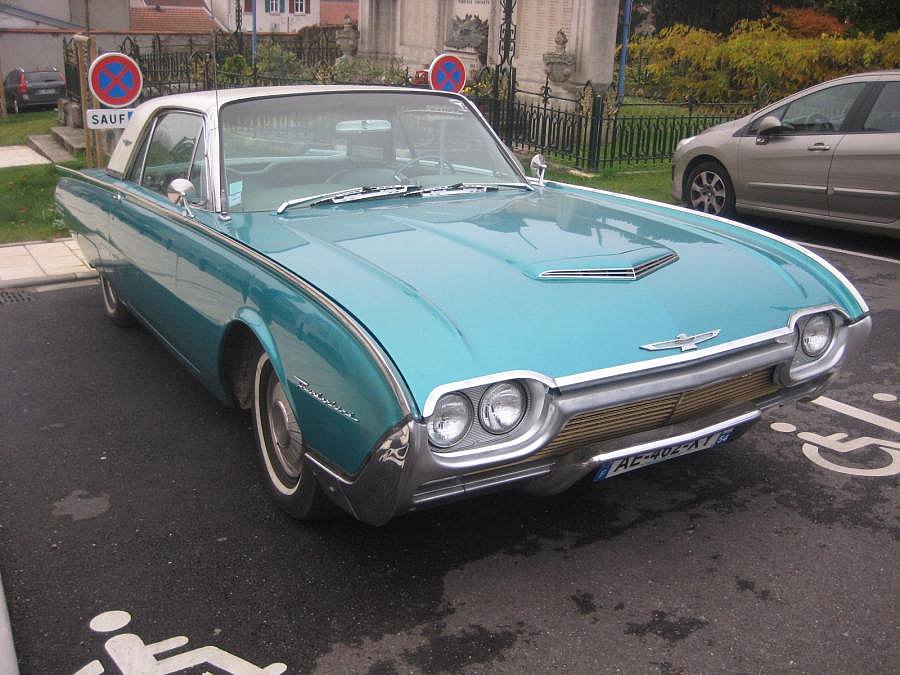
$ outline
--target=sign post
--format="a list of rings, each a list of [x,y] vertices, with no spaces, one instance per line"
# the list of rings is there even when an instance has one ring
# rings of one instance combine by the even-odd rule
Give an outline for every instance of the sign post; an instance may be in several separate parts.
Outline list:
[[[89,167],[98,167],[99,163],[95,149],[95,137],[87,125],[87,113],[88,105],[92,100],[88,85],[88,80],[85,53],[85,48],[94,39],[87,35],[80,34],[73,37],[75,44],[81,97],[80,101],[85,132],[85,164]]]
[[[466,85],[466,69],[464,64],[457,56],[450,54],[443,54],[436,57],[431,64],[428,71],[428,80],[432,90],[459,93]]]

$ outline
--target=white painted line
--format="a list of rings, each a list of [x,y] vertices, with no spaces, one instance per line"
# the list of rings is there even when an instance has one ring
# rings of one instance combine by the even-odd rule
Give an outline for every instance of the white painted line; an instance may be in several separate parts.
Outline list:
[[[807,247],[816,248],[826,250],[833,252],[846,254],[895,264],[900,264],[900,260],[892,258],[857,252],[828,246],[804,242],[798,242]]]
[[[12,630],[6,603],[2,582],[2,578],[0,578],[0,673],[11,675],[19,675],[17,658],[15,653],[13,641]]]
[[[900,422],[845,404],[823,396],[821,396],[811,401],[815,404],[886,429],[895,433],[900,434]]]

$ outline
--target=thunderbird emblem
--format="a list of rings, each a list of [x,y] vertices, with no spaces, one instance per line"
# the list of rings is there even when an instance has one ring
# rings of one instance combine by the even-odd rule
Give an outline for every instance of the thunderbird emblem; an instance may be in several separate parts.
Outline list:
[[[649,350],[653,351],[679,348],[683,352],[696,349],[698,344],[717,337],[720,333],[720,329],[713,330],[693,335],[689,335],[682,333],[677,335],[674,339],[641,345],[641,349]]]

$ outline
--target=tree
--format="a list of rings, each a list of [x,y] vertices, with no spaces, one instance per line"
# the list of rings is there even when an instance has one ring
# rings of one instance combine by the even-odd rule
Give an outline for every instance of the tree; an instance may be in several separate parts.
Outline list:
[[[718,0],[714,3],[705,3],[694,0],[655,0],[652,4],[655,24],[658,29],[677,24],[683,24],[723,34],[728,33],[735,22],[741,19],[758,19],[764,16],[770,3],[764,0]],[[888,3],[893,0],[883,0]]]
[[[900,8],[898,8],[897,0],[823,0],[816,3],[840,19],[848,22],[854,28],[861,32],[871,33],[880,38],[886,33],[900,29]]]

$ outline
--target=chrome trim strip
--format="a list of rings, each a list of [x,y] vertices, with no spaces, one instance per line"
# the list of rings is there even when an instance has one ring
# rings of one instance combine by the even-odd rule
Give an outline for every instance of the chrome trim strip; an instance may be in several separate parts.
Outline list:
[[[531,466],[488,476],[467,481],[462,477],[456,482],[447,481],[442,485],[440,480],[429,489],[429,484],[422,485],[411,497],[412,504],[418,506],[470,494],[476,492],[542,476],[548,475],[552,470],[553,462]]]
[[[711,434],[742,425],[760,418],[762,413],[759,409],[713,424],[700,429],[675,436],[635,445],[605,453],[600,453],[592,457],[585,463],[589,466],[593,466],[621,458],[691,441]]]
[[[554,378],[534,371],[522,370],[506,371],[449,383],[436,387],[427,398],[422,411],[423,417],[427,417],[433,413],[438,399],[445,393],[505,380],[516,379],[534,379],[544,384],[549,388],[565,388],[597,380],[622,376],[658,368],[686,363],[776,340],[793,334],[797,321],[806,315],[834,310],[849,319],[845,310],[837,305],[831,304],[800,310],[791,315],[788,326],[714,346],[653,359],[635,362]]]
[[[701,215],[705,218],[714,220],[733,227],[749,231],[761,236],[778,242],[803,254],[826,269],[830,273],[847,289],[859,305],[864,314],[869,312],[869,308],[862,296],[852,283],[838,270],[830,263],[805,247],[791,240],[751,226],[719,216],[699,212],[682,206],[665,204],[644,198],[612,192],[600,189],[554,181],[547,183],[600,194],[638,203],[665,207],[672,210],[696,216]]]
[[[890,198],[895,198],[900,197],[900,192],[892,191],[876,190],[856,188],[836,187],[831,188],[831,193],[837,195],[843,195],[863,197]]]
[[[117,187],[76,170],[57,165],[57,170],[66,175],[87,182],[110,192],[123,194],[125,198],[162,216],[172,218],[178,222],[211,238],[252,260],[285,281],[308,295],[341,323],[365,348],[381,371],[391,388],[404,416],[412,413],[416,408],[415,402],[396,366],[387,354],[361,324],[337,303],[310,283],[245,244],[211,228],[199,221],[192,219],[123,188]]]
[[[748,185],[753,187],[764,188],[771,188],[791,191],[808,193],[825,194],[827,189],[825,186],[821,186],[794,184],[770,183],[766,182],[749,182]]]

